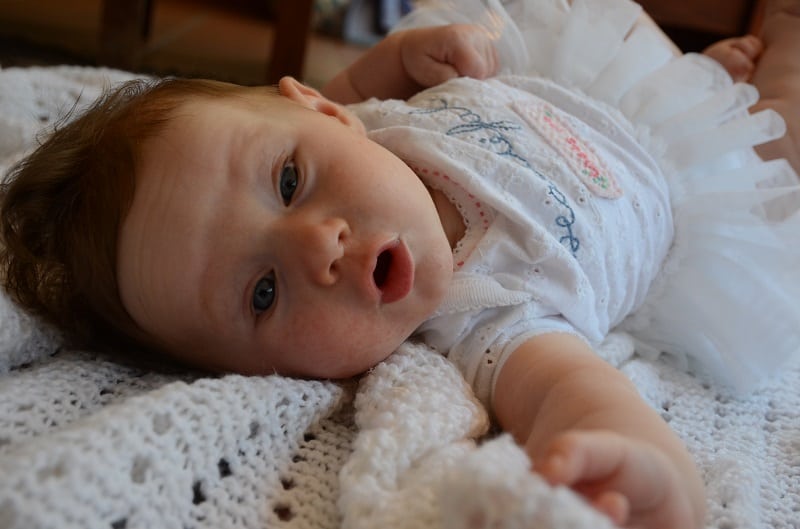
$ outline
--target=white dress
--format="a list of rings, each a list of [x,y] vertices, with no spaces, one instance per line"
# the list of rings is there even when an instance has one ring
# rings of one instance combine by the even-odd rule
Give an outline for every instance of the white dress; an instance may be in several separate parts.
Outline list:
[[[518,344],[537,333],[553,331],[575,332],[596,345],[611,329],[625,330],[635,337],[640,354],[667,354],[686,368],[706,373],[737,390],[750,389],[800,348],[800,216],[793,214],[800,201],[796,175],[784,161],[763,163],[750,147],[783,134],[783,121],[773,111],[750,115],[745,110],[758,98],[754,87],[732,83],[725,71],[710,58],[692,54],[676,57],[661,35],[648,26],[634,26],[641,8],[628,0],[574,0],[572,7],[559,0],[495,2],[438,0],[422,4],[400,27],[479,20],[495,36],[504,76],[487,83],[461,80],[422,93],[408,102],[370,102],[355,107],[375,139],[407,161],[429,184],[444,190],[461,210],[470,229],[456,252],[456,278],[441,309],[421,329],[423,337],[451,357],[484,400],[488,400],[500,366]],[[425,172],[449,173],[457,183],[444,181]],[[526,195],[544,198],[535,208],[525,203]],[[532,174],[530,181],[520,186],[517,175]],[[479,197],[480,208],[470,206],[470,195]],[[475,108],[490,109],[485,116]]]

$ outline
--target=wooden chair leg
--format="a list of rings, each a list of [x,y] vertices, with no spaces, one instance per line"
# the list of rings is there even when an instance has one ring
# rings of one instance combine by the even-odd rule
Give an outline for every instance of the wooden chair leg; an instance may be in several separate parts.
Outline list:
[[[751,14],[748,27],[747,32],[754,35],[759,35],[763,18],[765,0],[752,0]]]
[[[98,60],[100,64],[128,70],[135,70],[139,65],[147,35],[149,31],[152,9],[152,0],[103,0],[101,23],[98,46]]]
[[[101,24],[99,39],[98,62],[105,65],[128,70],[135,70],[139,66],[151,22],[153,0],[103,0]],[[301,78],[310,29],[313,0],[279,0],[276,5],[275,33],[272,52],[266,75],[266,82],[274,85],[283,75],[290,75]]]
[[[265,81],[269,84],[275,84],[283,75],[290,75],[301,79],[310,28],[313,0],[277,0],[276,5],[276,18],[275,23],[276,29],[270,61]]]

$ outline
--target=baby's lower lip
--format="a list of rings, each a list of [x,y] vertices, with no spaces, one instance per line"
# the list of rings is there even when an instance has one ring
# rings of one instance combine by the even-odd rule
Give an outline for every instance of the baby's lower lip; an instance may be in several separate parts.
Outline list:
[[[381,295],[381,303],[391,303],[402,299],[408,295],[413,287],[414,275],[414,264],[410,252],[402,241],[396,240],[382,249],[376,259],[376,264],[373,274],[373,279]]]

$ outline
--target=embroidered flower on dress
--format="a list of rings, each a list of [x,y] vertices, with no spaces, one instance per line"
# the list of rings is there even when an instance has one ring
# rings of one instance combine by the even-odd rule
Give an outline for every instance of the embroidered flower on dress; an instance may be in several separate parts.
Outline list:
[[[559,118],[553,107],[541,101],[527,102],[515,102],[511,107],[540,133],[543,138],[565,159],[567,163],[591,192],[598,196],[611,199],[620,197],[624,194],[613,174],[593,150],[571,130],[566,123]]]

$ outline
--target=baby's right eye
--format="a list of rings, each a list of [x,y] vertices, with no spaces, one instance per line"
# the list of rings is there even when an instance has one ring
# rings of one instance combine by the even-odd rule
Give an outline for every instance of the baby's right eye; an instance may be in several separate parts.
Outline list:
[[[288,206],[291,202],[299,182],[299,177],[297,168],[293,163],[289,163],[281,169],[279,180],[279,192],[284,204]]]
[[[253,308],[256,314],[259,314],[269,309],[274,302],[275,296],[275,283],[274,274],[270,273],[269,275],[261,278],[256,284],[253,292],[252,303]]]

